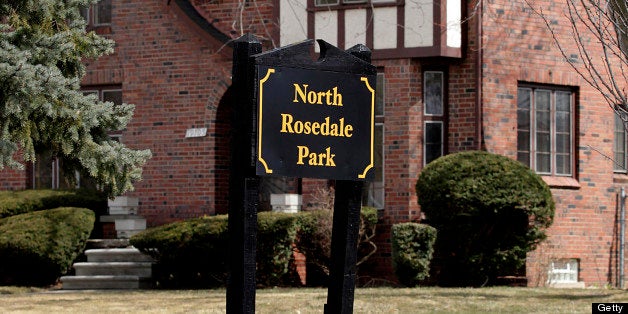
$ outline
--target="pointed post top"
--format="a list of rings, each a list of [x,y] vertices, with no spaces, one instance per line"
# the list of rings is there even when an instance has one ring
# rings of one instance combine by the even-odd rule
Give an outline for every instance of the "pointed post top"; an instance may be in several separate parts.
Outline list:
[[[234,44],[242,43],[257,44],[261,44],[261,43],[256,36],[250,33],[247,33],[234,40]]]
[[[362,44],[358,44],[346,50],[346,52],[350,53],[350,54],[355,56],[366,62],[370,63],[372,54],[371,50],[366,46]]]

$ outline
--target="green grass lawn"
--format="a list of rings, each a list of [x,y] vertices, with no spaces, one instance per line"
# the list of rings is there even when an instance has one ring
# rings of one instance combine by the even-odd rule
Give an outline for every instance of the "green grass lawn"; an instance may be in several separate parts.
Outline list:
[[[423,288],[357,288],[355,296],[354,313],[552,313],[591,313],[591,304],[603,302],[628,302],[628,291],[607,289],[563,289],[495,287],[489,288],[447,288],[425,287]],[[191,313],[225,313],[225,290],[152,290],[130,291],[56,291],[40,289],[0,287],[0,313]],[[258,289],[256,296],[256,313],[322,313],[328,290],[320,288],[277,288],[275,289]]]

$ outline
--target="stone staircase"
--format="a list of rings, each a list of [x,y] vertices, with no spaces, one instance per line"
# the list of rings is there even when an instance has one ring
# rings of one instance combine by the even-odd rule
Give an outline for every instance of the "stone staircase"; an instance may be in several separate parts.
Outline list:
[[[128,238],[146,229],[146,219],[136,214],[139,203],[136,197],[121,196],[108,201],[108,214],[99,217],[101,223],[114,224],[116,239],[90,239],[87,243],[87,249],[84,253],[86,261],[73,263],[74,276],[61,276],[62,290],[70,290],[115,289],[131,289],[150,288],[151,282],[153,258],[142,253],[137,249],[130,246]]]
[[[62,290],[68,290],[116,289],[131,289],[150,288],[153,261],[151,257],[144,254],[135,248],[128,245],[128,240],[120,239],[112,240],[90,240],[87,245],[92,248],[85,251],[87,262],[78,262],[72,265],[75,271],[75,276],[61,276]]]

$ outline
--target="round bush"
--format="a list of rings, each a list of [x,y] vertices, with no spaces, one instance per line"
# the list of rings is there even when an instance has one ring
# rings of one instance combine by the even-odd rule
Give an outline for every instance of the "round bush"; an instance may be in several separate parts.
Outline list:
[[[39,286],[52,284],[69,269],[75,258],[84,250],[86,242],[94,226],[95,216],[90,209],[65,207],[28,213],[0,219],[0,283],[15,285],[32,285]]]
[[[546,237],[544,230],[552,224],[555,207],[549,188],[539,176],[521,163],[503,156],[481,151],[455,153],[439,158],[426,166],[419,177],[416,187],[419,204],[427,219],[427,223],[437,228],[439,236],[435,244],[436,253],[441,269],[438,284],[447,285],[478,285],[494,283],[498,276],[518,274],[525,264],[526,253],[534,249],[538,243]]]

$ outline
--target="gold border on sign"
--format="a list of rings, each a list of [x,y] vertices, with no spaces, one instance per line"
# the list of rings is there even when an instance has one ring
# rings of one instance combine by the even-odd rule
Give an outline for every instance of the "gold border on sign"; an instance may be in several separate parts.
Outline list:
[[[375,121],[374,117],[375,101],[375,91],[370,85],[367,77],[361,77],[361,81],[365,84],[367,89],[371,92],[371,107],[370,130],[370,161],[369,165],[367,165],[362,174],[358,174],[358,178],[361,179],[367,178],[366,177],[367,172],[373,167],[374,163],[374,127]]]
[[[262,124],[263,118],[262,114],[263,102],[263,85],[269,78],[272,73],[275,73],[275,69],[269,68],[266,73],[265,77],[260,80],[259,95],[259,102],[258,125],[258,159],[264,167],[267,174],[272,174],[274,170],[269,169],[268,165],[262,156]]]

